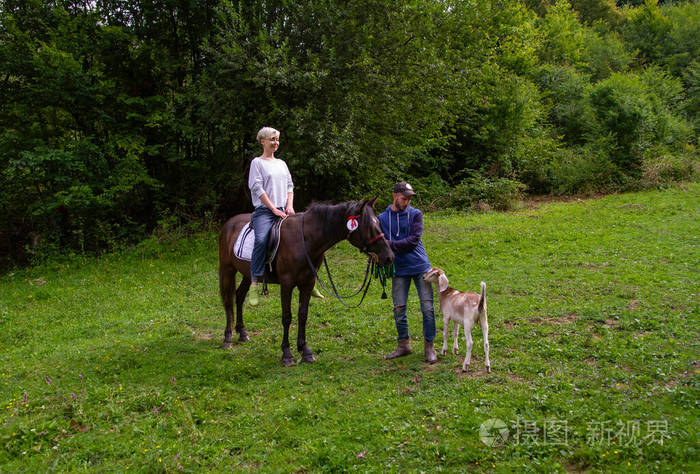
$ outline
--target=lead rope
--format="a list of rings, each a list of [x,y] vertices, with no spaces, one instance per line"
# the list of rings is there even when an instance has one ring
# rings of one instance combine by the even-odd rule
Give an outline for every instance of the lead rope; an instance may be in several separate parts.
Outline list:
[[[326,287],[320,279],[311,259],[305,242],[304,231],[304,218],[305,214],[302,214],[301,219],[301,237],[304,254],[311,270],[322,289],[330,295],[336,297],[346,308],[353,309],[359,307],[362,303],[366,295],[370,285],[372,277],[371,264],[373,262],[370,256],[365,274],[365,281],[367,284],[364,283],[356,293],[350,296],[356,296],[364,288],[364,292],[360,301],[356,306],[350,306],[343,301],[343,298],[338,293],[333,282],[324,255],[324,260],[330,281],[334,291],[332,292],[326,288]]]
[[[382,286],[382,292],[381,299],[387,299],[386,288],[387,279],[395,277],[395,267],[393,263],[389,266],[382,267],[378,265],[374,265],[373,270],[374,275],[380,282]]]

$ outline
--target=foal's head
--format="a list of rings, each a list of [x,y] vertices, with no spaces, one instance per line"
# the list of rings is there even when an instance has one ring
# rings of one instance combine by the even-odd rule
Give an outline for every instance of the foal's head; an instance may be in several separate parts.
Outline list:
[[[352,208],[352,216],[356,218],[357,222],[357,227],[349,233],[348,239],[351,244],[374,258],[380,265],[385,266],[391,264],[394,259],[394,255],[386,240],[382,231],[380,223],[374,212],[374,205],[377,197],[370,200],[361,201]]]

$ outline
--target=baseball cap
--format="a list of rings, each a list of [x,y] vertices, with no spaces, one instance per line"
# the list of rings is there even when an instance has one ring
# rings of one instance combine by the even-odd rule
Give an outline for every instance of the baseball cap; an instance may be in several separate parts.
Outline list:
[[[401,193],[406,197],[410,197],[416,195],[412,187],[409,183],[405,182],[398,182],[394,187],[393,192],[396,193]]]

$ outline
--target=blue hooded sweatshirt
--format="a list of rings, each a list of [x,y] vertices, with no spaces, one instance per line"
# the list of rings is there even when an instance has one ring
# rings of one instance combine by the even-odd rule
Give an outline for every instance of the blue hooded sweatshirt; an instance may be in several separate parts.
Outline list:
[[[378,216],[384,233],[395,256],[395,263],[396,276],[405,276],[421,274],[427,272],[430,268],[430,263],[425,249],[421,240],[423,229],[423,216],[421,211],[410,206],[403,211],[393,211],[389,205],[386,210]]]

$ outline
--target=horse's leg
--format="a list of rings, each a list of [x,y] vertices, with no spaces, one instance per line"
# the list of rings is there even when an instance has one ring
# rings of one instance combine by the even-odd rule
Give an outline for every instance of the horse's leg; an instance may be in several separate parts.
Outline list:
[[[289,335],[289,331],[292,319],[291,306],[292,291],[293,287],[287,284],[281,284],[281,295],[282,315],[283,333],[282,352],[283,350],[282,363],[283,366],[293,366],[295,363],[290,350]]]
[[[312,363],[316,360],[312,352],[308,347],[306,343],[306,326],[308,314],[308,308],[311,295],[312,287],[304,288],[300,287],[298,321],[298,332],[297,345],[298,351],[302,353],[302,361]]]
[[[243,307],[246,295],[251,285],[251,281],[247,276],[243,275],[241,283],[236,292],[236,325],[235,327],[236,331],[239,335],[239,342],[245,342],[249,340],[249,337],[244,325],[243,318]]]
[[[232,346],[232,332],[231,328],[233,319],[233,295],[236,284],[236,269],[231,265],[220,265],[219,270],[219,274],[220,292],[226,315],[226,324],[224,341],[222,346],[225,350]]]

